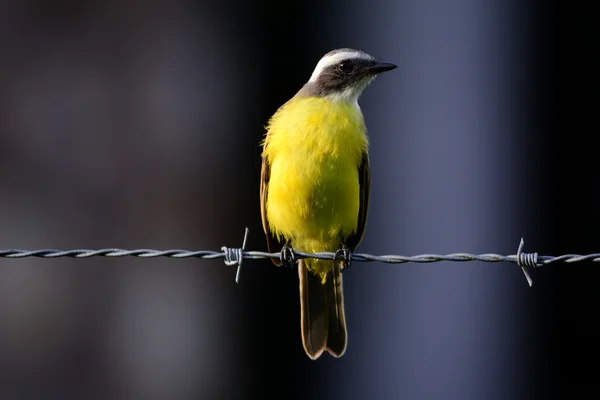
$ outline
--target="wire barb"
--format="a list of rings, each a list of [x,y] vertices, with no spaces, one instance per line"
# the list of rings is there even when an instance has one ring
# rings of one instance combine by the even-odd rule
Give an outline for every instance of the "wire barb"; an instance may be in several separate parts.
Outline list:
[[[244,257],[244,251],[246,246],[249,230],[246,226],[243,242],[241,248],[228,248],[224,245],[221,249],[224,253],[224,263],[229,266],[237,265],[238,267],[236,273],[235,282],[239,283],[242,265]]]
[[[532,287],[533,281],[527,270],[528,267],[535,267],[539,266],[538,261],[538,253],[524,253],[522,252],[524,245],[524,240],[522,237],[517,251],[516,260],[517,263],[521,268],[525,276],[530,287]]]

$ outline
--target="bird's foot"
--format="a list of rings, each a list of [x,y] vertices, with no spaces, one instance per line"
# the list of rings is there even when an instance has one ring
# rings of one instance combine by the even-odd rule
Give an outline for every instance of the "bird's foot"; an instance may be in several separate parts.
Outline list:
[[[286,243],[282,248],[280,254],[281,265],[287,267],[293,267],[295,263],[295,253],[293,249],[290,245]]]
[[[351,251],[346,244],[345,245],[344,243],[340,249],[336,251],[335,256],[336,259],[340,259],[344,262],[342,262],[341,270],[343,271],[347,269],[348,269],[351,264],[352,253]]]

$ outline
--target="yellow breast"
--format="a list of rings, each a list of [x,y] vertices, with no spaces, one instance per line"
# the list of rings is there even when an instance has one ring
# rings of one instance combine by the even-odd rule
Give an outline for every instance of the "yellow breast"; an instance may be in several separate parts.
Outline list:
[[[313,252],[322,251],[334,251],[339,248],[341,240],[356,231],[359,211],[359,192],[358,167],[368,146],[363,116],[357,104],[335,103],[317,97],[293,98],[281,108],[271,119],[264,145],[263,157],[267,157],[271,167],[266,208],[270,227],[274,234],[291,239],[296,250]]]

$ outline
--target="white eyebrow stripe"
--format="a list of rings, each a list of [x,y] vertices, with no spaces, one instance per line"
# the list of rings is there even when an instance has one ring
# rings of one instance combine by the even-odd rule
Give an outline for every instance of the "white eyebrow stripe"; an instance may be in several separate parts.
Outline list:
[[[344,51],[324,56],[318,63],[315,68],[308,82],[312,82],[316,81],[321,72],[328,67],[336,64],[345,59],[355,59],[359,58],[367,60],[372,58],[368,55],[359,51]]]

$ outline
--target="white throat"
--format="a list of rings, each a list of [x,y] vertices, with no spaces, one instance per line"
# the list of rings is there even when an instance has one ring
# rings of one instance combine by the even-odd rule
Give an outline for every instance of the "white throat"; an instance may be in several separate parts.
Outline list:
[[[355,104],[358,108],[358,100],[363,92],[370,84],[376,77],[368,77],[354,85],[348,87],[341,91],[337,92],[333,92],[323,96],[326,99],[335,103],[348,103]]]

